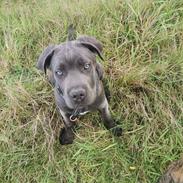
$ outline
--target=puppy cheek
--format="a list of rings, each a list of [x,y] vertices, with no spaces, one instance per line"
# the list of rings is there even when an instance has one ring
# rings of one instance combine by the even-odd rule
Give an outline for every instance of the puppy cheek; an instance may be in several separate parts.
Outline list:
[[[87,89],[88,87],[87,96],[87,103],[90,104],[94,102],[96,98],[96,89],[95,85],[92,89],[90,85],[88,85]]]
[[[96,97],[96,91],[97,83],[95,75],[96,75],[95,70],[92,70],[92,74],[88,80],[87,84],[88,92],[88,100],[90,104],[95,101]]]
[[[68,92],[65,88],[63,98],[66,104],[69,108],[73,108],[73,105],[71,100],[70,99],[69,94],[68,96]]]
[[[63,97],[67,106],[68,107],[72,109],[73,107],[74,109],[74,107],[69,97],[67,96],[65,96]]]

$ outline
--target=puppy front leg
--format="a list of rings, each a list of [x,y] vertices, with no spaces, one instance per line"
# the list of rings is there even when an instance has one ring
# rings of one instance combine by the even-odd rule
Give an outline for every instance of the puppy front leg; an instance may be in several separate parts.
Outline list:
[[[116,122],[113,119],[109,110],[109,105],[107,99],[105,98],[104,102],[100,105],[99,110],[101,113],[103,119],[104,125],[109,131],[111,129],[113,134],[116,136],[121,136],[122,134],[122,128],[118,127],[117,126]]]
[[[60,112],[64,120],[64,123],[65,127],[61,129],[59,139],[61,145],[72,144],[74,139],[74,133],[73,131],[74,123],[70,121],[69,116],[69,115],[61,110],[60,111]]]

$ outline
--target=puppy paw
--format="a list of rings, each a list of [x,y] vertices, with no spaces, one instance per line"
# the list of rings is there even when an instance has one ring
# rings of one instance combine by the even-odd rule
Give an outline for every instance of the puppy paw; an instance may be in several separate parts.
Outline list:
[[[121,136],[123,131],[121,127],[115,127],[111,130],[114,136],[119,136],[117,137]]]
[[[74,139],[74,134],[72,130],[73,129],[67,129],[67,130],[64,128],[62,128],[60,132],[59,140],[61,145],[63,145],[72,144]]]

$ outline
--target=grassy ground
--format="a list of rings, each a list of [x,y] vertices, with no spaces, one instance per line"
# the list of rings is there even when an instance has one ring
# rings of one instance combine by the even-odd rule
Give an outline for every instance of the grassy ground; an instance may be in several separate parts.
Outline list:
[[[62,0],[16,1],[5,1],[1,2],[0,21],[0,147],[0,182],[5,183],[29,183],[55,183],[59,182],[72,183],[92,183],[96,182],[101,183],[109,182],[120,183],[154,183],[172,159],[178,159],[183,150],[183,24],[183,0],[123,0],[108,1],[90,0],[66,1]],[[114,116],[120,119],[124,132],[123,137],[115,138],[104,128],[97,113],[87,115],[80,121],[74,144],[67,146],[60,146],[58,139],[59,131],[62,126],[61,119],[55,107],[53,92],[43,75],[35,67],[36,61],[42,49],[50,43],[57,44],[65,40],[67,26],[71,23],[77,23],[77,34],[86,34],[95,36],[103,42],[105,62],[103,63],[111,91],[112,97],[110,104]]]

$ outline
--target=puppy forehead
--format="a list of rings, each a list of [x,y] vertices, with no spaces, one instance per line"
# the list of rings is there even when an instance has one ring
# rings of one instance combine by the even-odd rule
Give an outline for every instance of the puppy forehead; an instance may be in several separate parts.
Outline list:
[[[79,47],[73,44],[62,44],[57,47],[54,52],[54,65],[61,64],[68,65],[66,64],[72,65],[80,61],[81,62],[88,62],[95,61],[95,57],[93,53],[86,48],[82,47]]]

